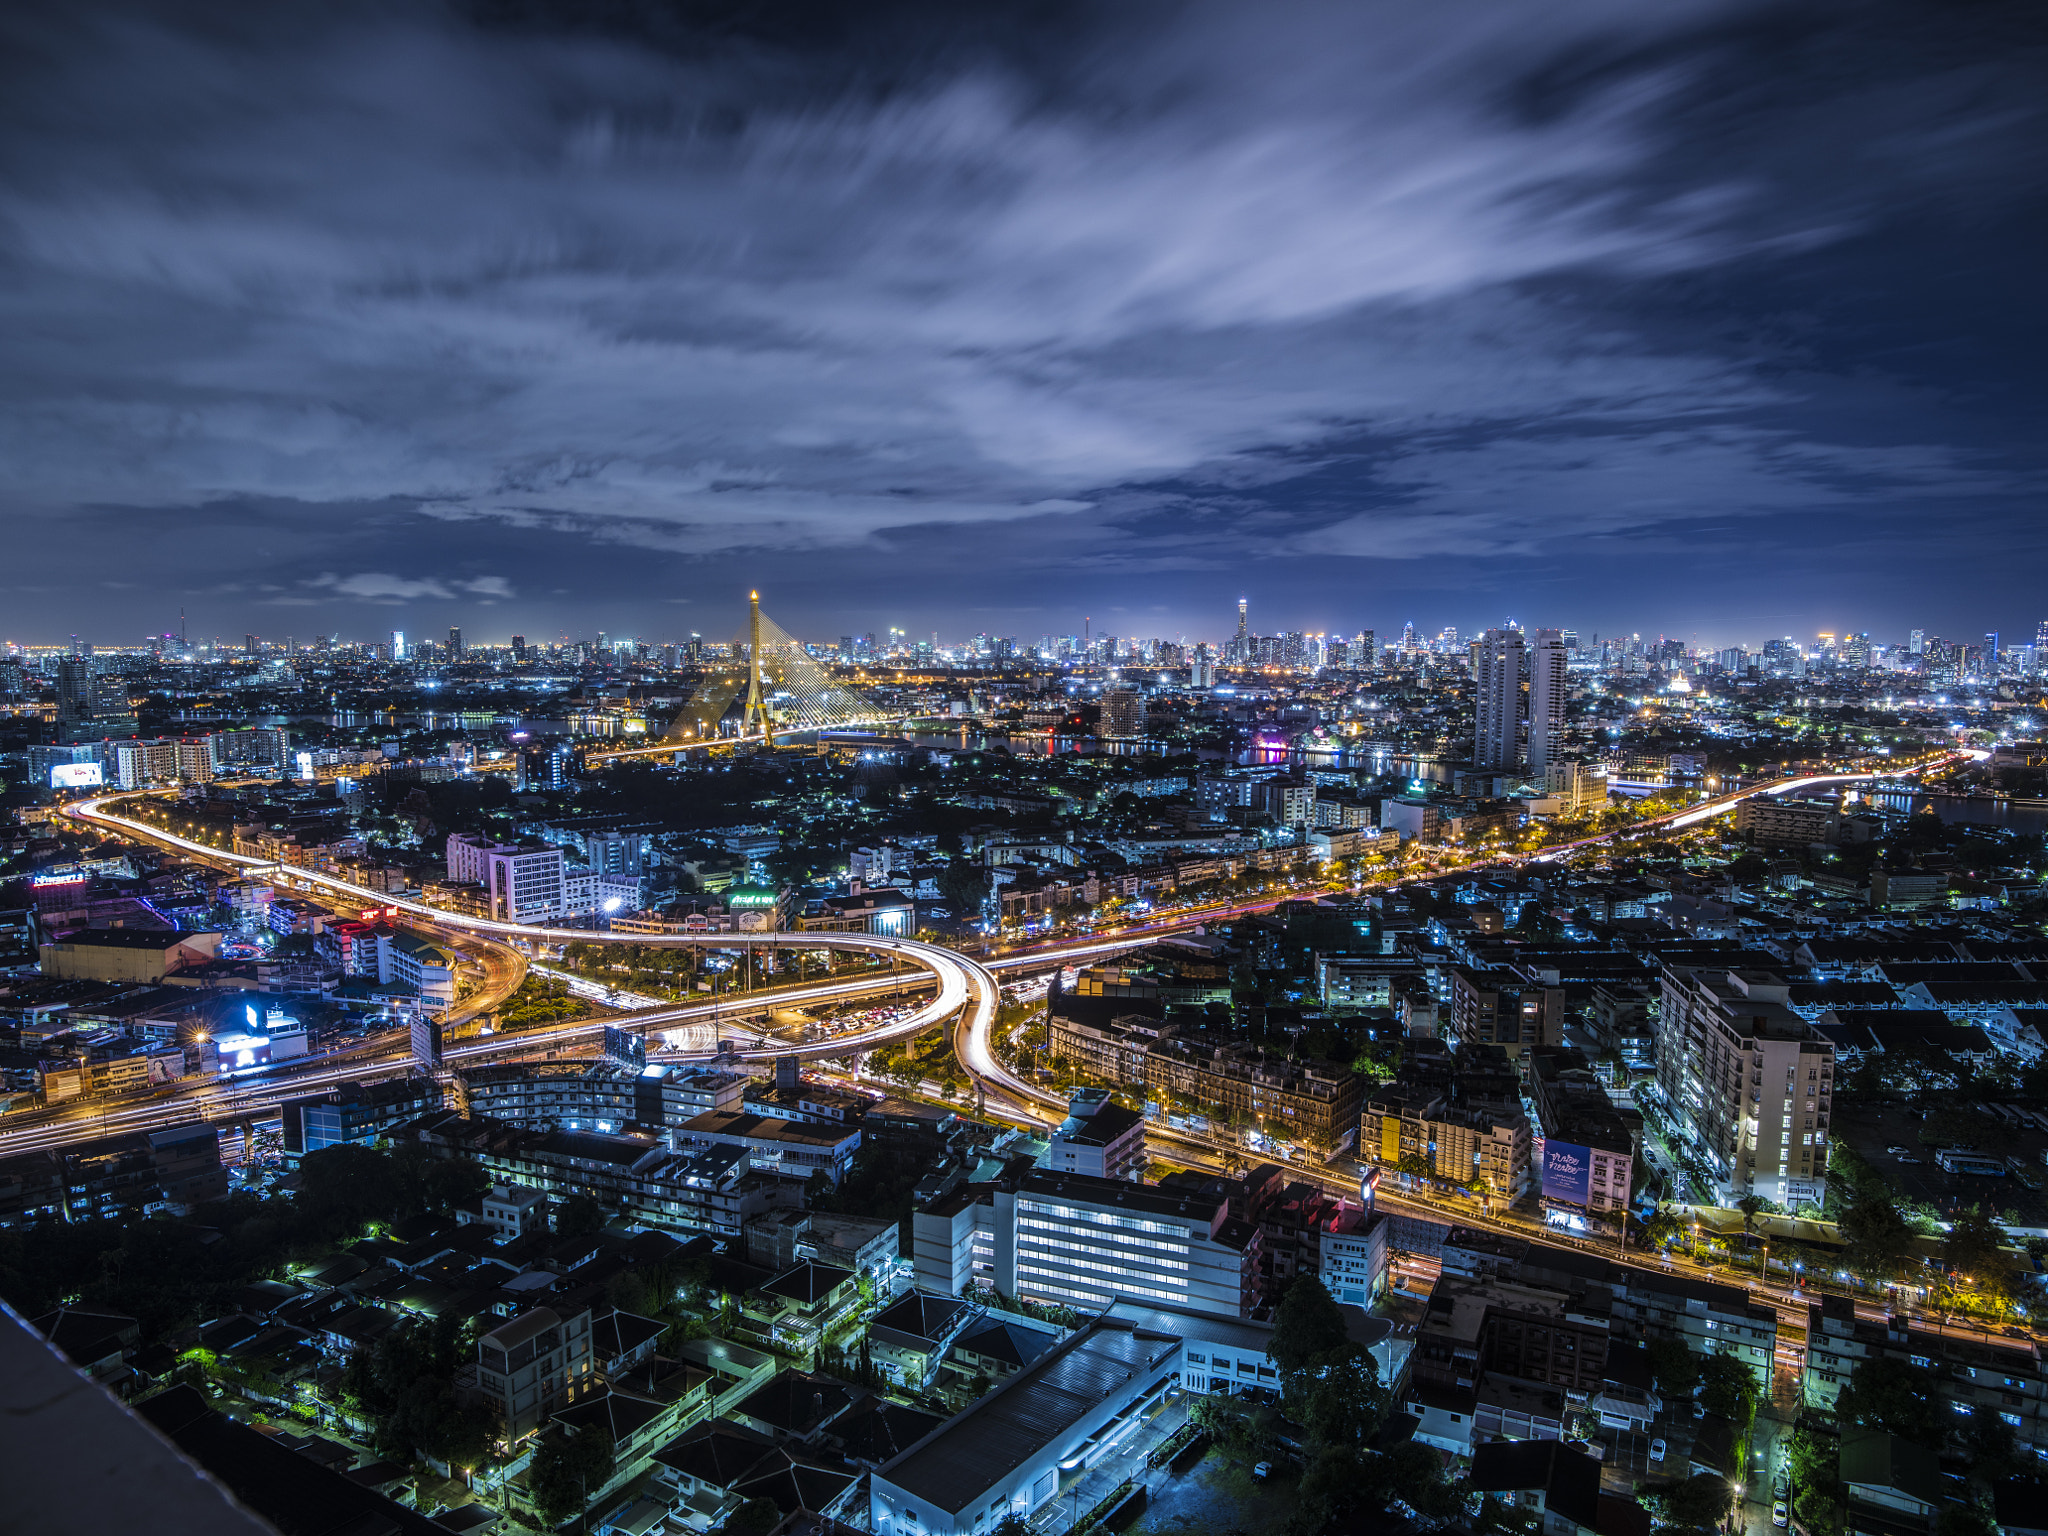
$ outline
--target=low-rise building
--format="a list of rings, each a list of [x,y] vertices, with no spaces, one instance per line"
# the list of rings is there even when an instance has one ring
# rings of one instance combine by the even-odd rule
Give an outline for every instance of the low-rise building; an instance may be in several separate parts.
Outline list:
[[[550,1306],[535,1306],[478,1339],[476,1393],[498,1413],[506,1438],[516,1441],[540,1426],[555,1409],[571,1401],[593,1381],[594,1366],[591,1343],[591,1315],[587,1306],[563,1315]]]

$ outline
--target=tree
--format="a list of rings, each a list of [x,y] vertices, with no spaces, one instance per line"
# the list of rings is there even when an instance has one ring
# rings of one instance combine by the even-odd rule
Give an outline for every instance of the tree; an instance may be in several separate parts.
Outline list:
[[[2022,1465],[2013,1428],[2002,1419],[1988,1412],[1972,1414],[1957,1436],[1962,1448],[1970,1477],[1989,1485],[2017,1475]]]
[[[1700,1402],[1707,1411],[1723,1416],[1736,1425],[1738,1432],[1746,1431],[1754,1419],[1761,1395],[1755,1373],[1748,1364],[1729,1353],[1716,1353],[1699,1361]]]
[[[571,1516],[584,1514],[590,1494],[601,1489],[613,1466],[613,1448],[607,1435],[593,1426],[576,1432],[558,1425],[538,1436],[526,1481],[539,1514],[549,1526],[557,1526]]]
[[[1284,1378],[1298,1376],[1335,1357],[1350,1344],[1349,1331],[1340,1307],[1317,1275],[1301,1275],[1289,1287],[1276,1310],[1273,1333],[1268,1351]]]
[[[1239,1465],[1249,1465],[1269,1458],[1278,1441],[1279,1417],[1271,1407],[1262,1404],[1254,1406],[1215,1394],[1200,1399],[1190,1411],[1190,1419],[1209,1431],[1217,1450],[1227,1460]]]
[[[1290,1382],[1286,1399],[1290,1411],[1314,1442],[1327,1445],[1355,1445],[1370,1440],[1384,1420],[1392,1402],[1391,1393],[1381,1381],[1376,1363],[1368,1351],[1348,1344],[1336,1357],[1328,1357]]]
[[[1992,1215],[1973,1205],[1956,1216],[1941,1244],[1942,1262],[1952,1281],[1958,1278],[1977,1285],[1992,1295],[2003,1296],[2010,1287],[2011,1260],[2005,1251],[2008,1236]]]
[[[2001,1528],[1983,1509],[1973,1504],[1956,1503],[1946,1506],[1941,1510],[1936,1527],[1936,1536],[1999,1536]]]
[[[1942,1410],[1926,1389],[1927,1372],[1898,1359],[1875,1357],[1859,1361],[1849,1382],[1842,1386],[1836,1404],[1837,1422],[1872,1427],[1939,1452],[1945,1439]]]
[[[782,1520],[782,1512],[772,1500],[764,1497],[749,1500],[737,1507],[717,1529],[721,1536],[764,1536]]]
[[[605,1208],[590,1196],[578,1193],[567,1196],[555,1210],[553,1226],[558,1236],[572,1237],[594,1235],[603,1229],[607,1219]]]
[[[1849,1267],[1868,1280],[1897,1281],[1918,1262],[1919,1254],[1914,1231],[1889,1198],[1872,1193],[1859,1196],[1842,1215],[1837,1227],[1848,1246],[1846,1256]]]
[[[1645,1351],[1657,1386],[1661,1394],[1671,1398],[1690,1398],[1697,1389],[1700,1381],[1700,1361],[1682,1340],[1654,1339],[1646,1342]]]
[[[1726,1479],[1716,1475],[1702,1474],[1664,1488],[1651,1495],[1662,1504],[1665,1524],[1703,1531],[1712,1531],[1722,1524],[1727,1515],[1731,1499],[1730,1485]]]
[[[1664,1247],[1677,1240],[1684,1234],[1686,1224],[1682,1217],[1668,1205],[1661,1205],[1643,1221],[1643,1242],[1646,1247],[1657,1248]]]

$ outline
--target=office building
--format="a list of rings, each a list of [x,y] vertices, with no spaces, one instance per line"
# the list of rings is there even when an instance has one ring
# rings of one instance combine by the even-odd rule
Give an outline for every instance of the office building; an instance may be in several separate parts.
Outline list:
[[[451,626],[448,632],[448,651],[450,659],[456,661],[462,660],[464,656],[464,646],[461,628]]]
[[[1003,1295],[1096,1312],[1122,1297],[1231,1318],[1247,1315],[1257,1300],[1259,1229],[1231,1215],[1228,1193],[1159,1187],[1112,1179],[1036,1169],[1013,1185],[962,1185],[913,1216],[913,1248],[919,1286],[955,1296],[969,1283],[990,1284]]]
[[[1523,632],[1510,628],[1488,630],[1472,647],[1475,706],[1474,766],[1510,770],[1523,762],[1524,690],[1528,666]]]
[[[1119,1304],[1087,1322],[872,1474],[868,1523],[875,1536],[966,1536],[993,1531],[1005,1518],[1027,1518],[1057,1498],[1064,1469],[1092,1468],[1115,1453],[1129,1426],[1142,1419],[1176,1382],[1196,1391],[1226,1391],[1238,1385],[1277,1387],[1278,1373],[1269,1353],[1271,1327],[1191,1315],[1167,1307]]]

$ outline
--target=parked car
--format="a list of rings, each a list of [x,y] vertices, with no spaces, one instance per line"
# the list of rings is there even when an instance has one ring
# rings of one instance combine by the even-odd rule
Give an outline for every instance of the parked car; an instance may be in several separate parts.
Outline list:
[[[1260,1461],[1252,1470],[1252,1474],[1255,1479],[1262,1481],[1269,1479],[1273,1471],[1272,1463],[1268,1461]]]
[[[1789,1523],[1789,1515],[1786,1502],[1782,1499],[1774,1502],[1772,1513],[1772,1522],[1775,1527],[1782,1529],[1787,1527]]]
[[[1657,1438],[1652,1441],[1648,1452],[1650,1463],[1660,1463],[1664,1461],[1667,1451],[1667,1445],[1665,1439]]]

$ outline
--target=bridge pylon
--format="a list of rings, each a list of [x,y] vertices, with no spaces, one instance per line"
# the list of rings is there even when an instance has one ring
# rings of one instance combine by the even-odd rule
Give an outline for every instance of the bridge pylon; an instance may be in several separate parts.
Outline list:
[[[762,621],[758,590],[750,591],[749,662],[748,692],[741,729],[741,735],[760,734],[764,745],[772,746],[774,724],[768,709],[762,682],[763,666]]]

